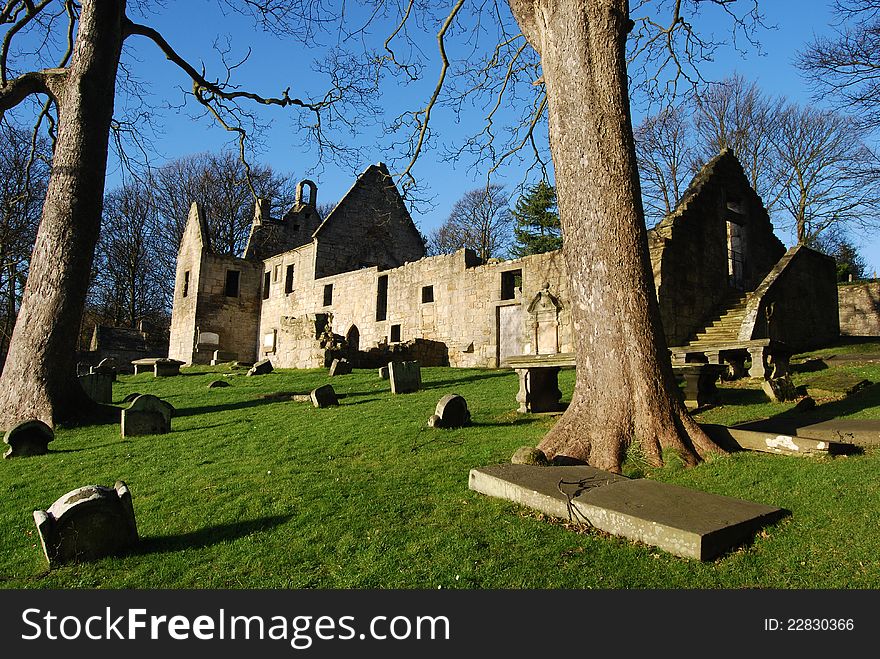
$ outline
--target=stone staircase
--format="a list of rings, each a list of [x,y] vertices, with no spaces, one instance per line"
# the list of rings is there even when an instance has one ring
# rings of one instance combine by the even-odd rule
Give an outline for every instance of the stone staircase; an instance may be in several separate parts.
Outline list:
[[[739,337],[739,332],[745,316],[746,311],[747,293],[738,293],[728,297],[721,306],[718,312],[703,329],[698,331],[690,340],[687,345],[691,348],[736,343]]]

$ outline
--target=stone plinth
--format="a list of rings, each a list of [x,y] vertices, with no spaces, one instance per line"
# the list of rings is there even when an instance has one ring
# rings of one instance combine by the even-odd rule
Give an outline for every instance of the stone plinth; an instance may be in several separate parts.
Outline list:
[[[176,376],[180,374],[180,367],[185,363],[176,359],[158,358],[154,364],[154,373],[156,377],[165,377]]]

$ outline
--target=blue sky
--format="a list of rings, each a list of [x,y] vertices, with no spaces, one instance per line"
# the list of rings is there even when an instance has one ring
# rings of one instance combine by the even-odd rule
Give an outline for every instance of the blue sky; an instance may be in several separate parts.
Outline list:
[[[217,71],[211,48],[216,38],[228,39],[234,56],[241,56],[251,48],[250,58],[238,71],[243,86],[267,95],[274,95],[290,85],[292,95],[304,88],[319,90],[322,81],[310,71],[311,60],[320,53],[319,49],[307,49],[293,39],[280,40],[254,29],[246,20],[219,12],[214,0],[191,0],[174,4],[143,20],[160,29],[171,44],[194,63],[205,61],[209,72]],[[827,32],[830,15],[825,0],[765,0],[760,3],[768,25],[776,27],[759,34],[763,55],[752,50],[744,57],[732,49],[720,51],[715,61],[703,69],[708,78],[720,79],[736,71],[768,91],[802,103],[812,103],[809,90],[793,63],[796,53],[814,33]],[[160,109],[167,101],[178,105],[183,96],[175,86],[188,86],[183,76],[146,40],[131,38],[126,57],[136,75],[148,84],[163,132],[153,141],[157,152],[153,164],[160,164],[166,159],[206,150],[217,150],[229,143],[229,135],[206,119],[193,120],[194,105],[189,105],[189,113]],[[358,155],[343,166],[328,164],[317,170],[314,149],[304,148],[289,111],[274,109],[261,114],[271,125],[262,150],[253,159],[300,178],[309,177],[317,182],[319,202],[336,201],[350,188],[354,173],[377,161],[392,162],[395,154],[382,149],[374,133],[365,130]],[[440,224],[462,193],[484,182],[485,170],[460,163],[456,166],[440,161],[432,152],[419,164],[416,174],[433,196],[433,208],[413,215],[425,234]],[[423,86],[407,89],[387,88],[383,101],[386,111],[398,111],[423,98],[436,77],[436,70],[427,69]],[[479,111],[466,115],[460,124],[449,111],[440,111],[433,117],[440,142],[454,144],[468,125],[482,120]],[[880,270],[880,238],[860,239],[861,249],[871,272]],[[450,57],[466,55],[469,44],[450,41]],[[522,180],[522,172],[515,169],[502,181],[511,187]],[[381,45],[380,28],[365,37],[365,41]],[[119,184],[119,170],[111,170],[107,187]],[[424,39],[423,48],[431,54],[437,47],[430,39]],[[726,35],[724,25],[713,26],[710,22],[703,27]],[[788,244],[793,243],[791,236],[779,235]]]

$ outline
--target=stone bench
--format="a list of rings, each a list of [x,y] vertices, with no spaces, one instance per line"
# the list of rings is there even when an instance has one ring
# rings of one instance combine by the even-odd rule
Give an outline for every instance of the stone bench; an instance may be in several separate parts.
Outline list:
[[[519,376],[519,390],[516,398],[520,405],[518,409],[519,413],[558,412],[564,408],[560,401],[562,395],[558,385],[558,374],[561,368],[576,366],[574,353],[557,353],[544,355],[523,355],[510,357],[502,362],[502,367],[514,368]],[[682,366],[673,367],[674,374],[685,382],[685,404],[690,409],[702,406],[711,402],[717,392],[715,385],[722,370],[721,365],[704,363],[689,363]]]
[[[542,355],[523,355],[509,357],[502,362],[502,367],[513,368],[519,376],[519,389],[516,399],[519,403],[518,412],[523,413],[557,412],[562,410],[564,406],[560,403],[561,395],[558,385],[558,373],[562,367],[575,367],[575,353],[557,353]]]
[[[746,375],[745,362],[751,358],[751,366],[748,370],[748,375],[753,378],[768,379],[784,376],[789,370],[789,362],[792,352],[783,342],[771,339],[756,339],[727,343],[683,346],[670,348],[673,366],[682,366],[695,363],[723,364],[729,366],[729,379],[737,379]]]

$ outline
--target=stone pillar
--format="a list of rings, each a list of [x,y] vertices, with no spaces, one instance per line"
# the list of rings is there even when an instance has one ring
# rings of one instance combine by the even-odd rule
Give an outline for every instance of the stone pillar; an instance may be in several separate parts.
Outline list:
[[[747,348],[752,360],[752,364],[748,372],[749,372],[750,377],[755,378],[766,379],[768,371],[765,362],[765,357],[766,347],[762,346],[758,347]]]

